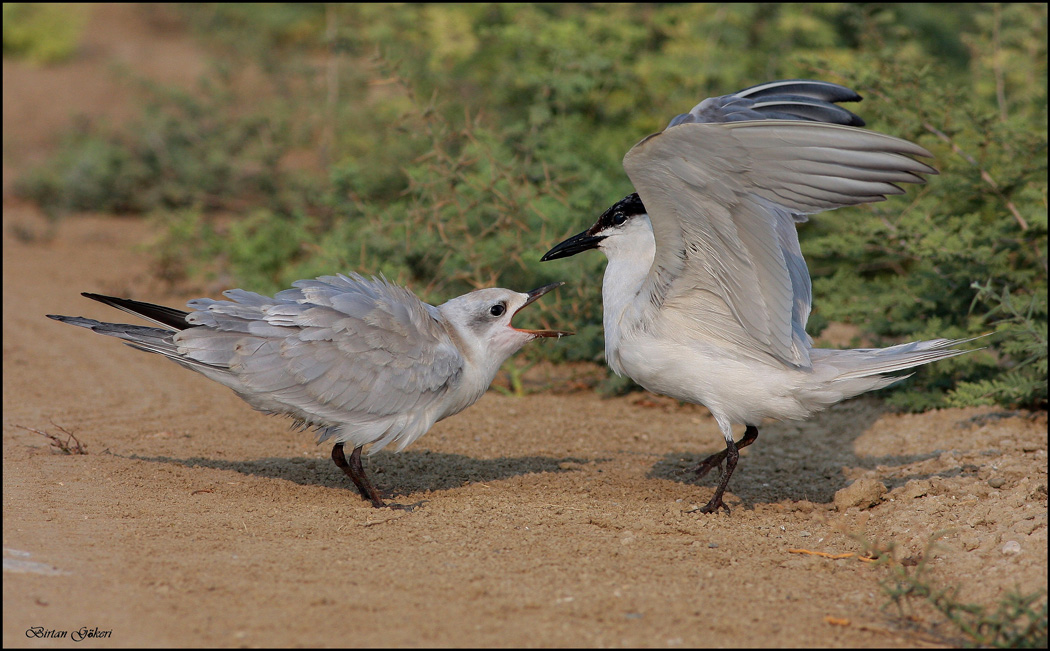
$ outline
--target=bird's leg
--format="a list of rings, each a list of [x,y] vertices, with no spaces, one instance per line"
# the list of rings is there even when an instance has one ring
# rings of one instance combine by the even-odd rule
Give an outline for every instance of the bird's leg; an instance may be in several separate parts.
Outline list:
[[[720,480],[714,495],[708,503],[699,510],[703,513],[711,513],[721,508],[730,513],[728,506],[724,504],[722,498],[739,459],[738,445],[733,440],[731,434],[726,439],[726,450],[721,453],[727,464],[721,474]],[[739,447],[743,447],[753,442],[757,437],[757,427],[748,425]]]
[[[332,458],[335,464],[352,480],[365,500],[370,500],[375,508],[381,508],[386,506],[376,489],[372,486],[362,465],[361,456],[362,446],[356,447],[351,455],[349,464],[342,449],[344,444],[340,442],[333,447]]]
[[[717,487],[714,495],[708,503],[699,510],[703,513],[711,513],[721,508],[730,513],[728,506],[724,504],[722,497],[737,463],[739,456],[738,450],[736,445],[732,438],[727,439],[727,448],[725,452],[726,466],[721,474],[719,483]]]
[[[707,474],[712,468],[718,466],[721,473],[722,462],[728,453],[728,448],[715,454],[708,456],[693,469],[696,473],[698,479]],[[738,449],[746,447],[752,443],[757,439],[758,433],[757,427],[748,425],[744,435],[740,441],[735,444]]]
[[[386,503],[381,499],[380,494],[373,486],[368,478],[361,459],[362,446],[356,447],[352,453],[348,463],[343,450],[343,443],[338,443],[333,447],[332,458],[335,463],[354,483],[363,497],[371,502],[374,508],[388,507],[395,510],[399,509],[411,512],[418,506],[423,504],[426,500],[409,505],[405,505],[394,503]]]

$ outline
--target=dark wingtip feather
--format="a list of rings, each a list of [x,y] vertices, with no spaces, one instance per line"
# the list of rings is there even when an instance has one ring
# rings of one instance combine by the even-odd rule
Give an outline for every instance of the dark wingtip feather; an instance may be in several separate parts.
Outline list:
[[[781,119],[801,119],[852,126],[865,126],[864,120],[855,114],[848,110],[826,101],[809,97],[796,95],[770,95],[755,101],[751,109],[770,116]]]
[[[862,101],[863,97],[850,88],[830,82],[804,79],[788,79],[762,83],[734,93],[734,95],[754,99],[777,95],[792,95],[808,97],[832,103],[845,102],[857,102]]]
[[[185,319],[190,313],[163,306],[148,303],[87,292],[82,292],[81,295],[85,297],[119,309],[128,313],[167,327],[182,330],[192,326]]]

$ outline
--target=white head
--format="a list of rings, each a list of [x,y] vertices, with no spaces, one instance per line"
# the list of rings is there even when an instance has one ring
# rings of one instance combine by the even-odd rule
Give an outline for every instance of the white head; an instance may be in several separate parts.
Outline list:
[[[497,368],[527,342],[538,337],[559,337],[573,334],[565,331],[517,329],[511,322],[516,313],[546,293],[563,284],[559,282],[524,293],[498,288],[489,288],[474,291],[450,300],[436,308],[454,336],[464,356],[476,363]]]
[[[647,270],[655,257],[655,239],[648,214],[637,193],[633,193],[618,202],[604,212],[590,228],[556,245],[542,257],[541,262],[571,256],[590,249],[598,249],[605,253],[611,262],[626,260]]]

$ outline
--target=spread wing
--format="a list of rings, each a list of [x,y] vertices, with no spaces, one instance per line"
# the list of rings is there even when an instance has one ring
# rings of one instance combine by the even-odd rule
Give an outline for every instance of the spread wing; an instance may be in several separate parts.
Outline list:
[[[702,330],[703,337],[728,343],[751,357],[776,359],[798,367],[809,367],[809,339],[804,330],[812,300],[809,274],[799,246],[795,225],[809,214],[843,206],[884,200],[887,195],[904,193],[895,183],[920,183],[935,170],[909,156],[932,156],[925,149],[903,140],[849,126],[862,121],[829,101],[841,101],[848,89],[832,84],[792,80],[754,87],[740,94],[705,100],[688,114],[677,116],[665,130],[646,138],[628,152],[623,163],[650,217],[656,241],[656,256],[644,288],[654,309],[668,307],[664,314],[688,313],[687,327]],[[807,89],[828,101],[799,94]],[[786,87],[792,94],[778,95]]]
[[[355,274],[298,281],[272,298],[238,289],[224,292],[228,300],[197,299],[188,304],[195,310],[185,318],[193,326],[174,335],[180,354],[198,362],[225,367],[240,381],[235,390],[258,409],[293,414],[308,424],[350,425],[353,430],[376,429],[376,435],[386,432],[385,442],[400,435],[417,436],[431,425],[418,412],[447,392],[462,368],[462,359],[432,307],[421,302],[409,291],[378,278],[367,280]]]

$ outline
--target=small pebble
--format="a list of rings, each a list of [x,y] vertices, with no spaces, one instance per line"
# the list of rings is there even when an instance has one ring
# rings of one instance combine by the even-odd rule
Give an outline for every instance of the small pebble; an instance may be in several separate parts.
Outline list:
[[[1002,547],[1002,553],[1005,555],[1015,555],[1020,554],[1022,550],[1020,544],[1016,541],[1009,541]]]
[[[1006,482],[1005,478],[999,477],[994,477],[990,479],[987,482],[990,487],[998,489],[1002,487]]]
[[[715,543],[711,542],[713,543],[708,543],[708,547],[711,548],[717,548],[720,546],[716,543]]]

